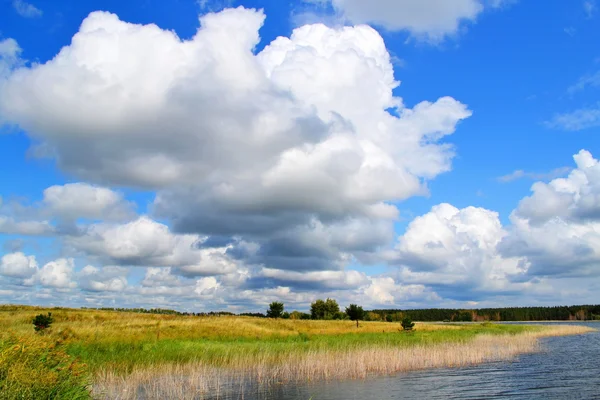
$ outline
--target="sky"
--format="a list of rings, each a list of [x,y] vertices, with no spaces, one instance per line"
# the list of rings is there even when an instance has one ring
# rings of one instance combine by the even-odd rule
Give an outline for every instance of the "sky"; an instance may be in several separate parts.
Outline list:
[[[261,312],[273,301],[284,301],[287,310],[307,310],[315,299],[331,297],[344,306],[354,302],[368,308],[463,308],[584,304],[597,303],[600,284],[600,1],[456,0],[350,0],[217,0],[45,1],[6,0],[0,3],[0,303],[88,307],[157,307],[196,312],[217,310]]]

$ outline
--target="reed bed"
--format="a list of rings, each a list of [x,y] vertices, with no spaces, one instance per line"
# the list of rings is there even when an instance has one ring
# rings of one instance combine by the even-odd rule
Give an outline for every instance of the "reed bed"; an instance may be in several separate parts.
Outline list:
[[[342,351],[311,351],[301,354],[292,354],[275,365],[269,357],[254,356],[240,357],[236,363],[224,368],[217,368],[206,363],[166,364],[135,370],[125,377],[110,370],[100,370],[95,378],[94,398],[126,399],[145,398],[149,399],[172,398],[190,399],[243,397],[244,391],[250,391],[257,387],[267,387],[278,384],[299,383],[329,380],[364,379],[373,375],[384,375],[425,369],[462,367],[486,362],[510,360],[519,355],[540,350],[539,337],[584,334],[592,329],[582,326],[545,326],[539,329],[514,335],[498,335],[480,334],[468,341],[421,345],[401,348],[388,346],[357,349]]]

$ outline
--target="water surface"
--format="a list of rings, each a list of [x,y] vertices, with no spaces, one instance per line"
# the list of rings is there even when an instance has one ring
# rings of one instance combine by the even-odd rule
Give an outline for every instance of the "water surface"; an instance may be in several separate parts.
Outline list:
[[[244,395],[235,398],[253,399],[312,400],[387,399],[467,399],[502,398],[535,399],[600,399],[600,331],[582,335],[547,338],[541,339],[543,351],[538,353],[522,355],[512,361],[487,363],[471,367],[452,369],[438,369],[406,373],[390,376],[339,382],[325,382],[316,384],[279,386],[264,390],[247,391]],[[599,329],[600,323],[577,323]]]

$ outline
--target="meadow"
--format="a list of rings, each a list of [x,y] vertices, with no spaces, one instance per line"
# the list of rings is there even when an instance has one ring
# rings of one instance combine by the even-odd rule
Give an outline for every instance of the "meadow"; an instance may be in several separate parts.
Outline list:
[[[441,367],[457,367],[495,360],[510,359],[520,354],[539,350],[539,337],[585,333],[589,328],[578,326],[534,326],[490,324],[447,324],[417,323],[413,332],[404,332],[399,323],[377,322],[361,322],[359,328],[351,321],[288,320],[230,316],[199,317],[88,310],[54,309],[14,306],[0,306],[0,391],[2,398],[112,398],[136,398],[141,395],[147,398],[200,398],[236,387],[240,388],[250,384],[270,385],[284,383],[333,379],[361,379],[373,374],[388,374],[417,369]],[[52,311],[54,322],[49,331],[42,335],[34,333],[32,321],[35,315]]]

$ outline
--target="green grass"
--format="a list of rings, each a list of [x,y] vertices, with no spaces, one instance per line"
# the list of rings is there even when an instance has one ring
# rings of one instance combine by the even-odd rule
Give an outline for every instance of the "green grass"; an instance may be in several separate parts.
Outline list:
[[[202,362],[210,365],[227,367],[257,357],[272,363],[280,362],[293,355],[310,352],[329,351],[344,351],[372,347],[402,347],[453,342],[466,342],[480,334],[516,334],[541,328],[518,325],[493,325],[485,326],[475,324],[461,326],[457,329],[427,331],[375,333],[349,333],[330,335],[312,335],[300,334],[292,336],[273,336],[265,338],[223,338],[173,339],[134,341],[127,342],[119,341],[79,341],[69,344],[67,352],[86,362],[92,371],[109,366],[115,371],[127,373],[139,366],[154,366],[166,363],[174,363],[179,364],[195,362]]]

